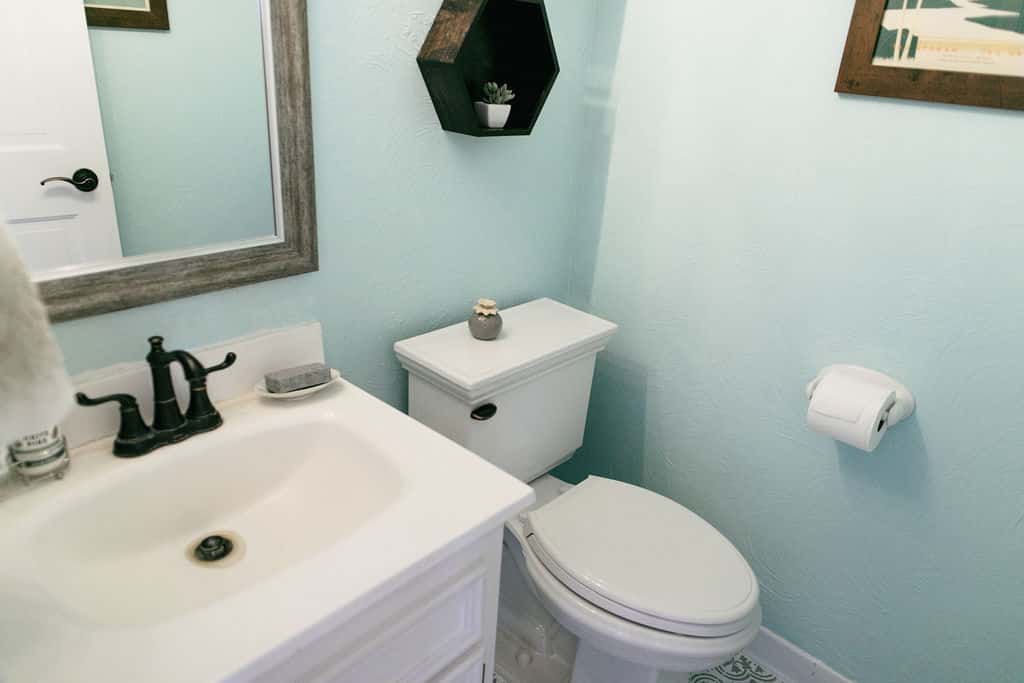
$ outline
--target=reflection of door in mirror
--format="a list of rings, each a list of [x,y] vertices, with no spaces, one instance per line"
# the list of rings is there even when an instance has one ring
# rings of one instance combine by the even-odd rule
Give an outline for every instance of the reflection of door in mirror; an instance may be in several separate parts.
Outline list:
[[[38,282],[124,267],[283,242],[272,60],[269,37],[271,3],[265,0],[169,0],[170,31],[87,25],[85,9],[90,0],[0,0],[0,222],[6,223]],[[96,171],[98,188],[65,181],[81,169]],[[146,0],[119,0],[118,6],[135,7]],[[42,187],[40,180],[57,177]]]
[[[122,254],[95,84],[90,47],[81,0],[35,0],[31,2],[0,2],[0,91],[4,94],[0,111],[0,213],[30,269],[36,271],[121,258]],[[78,169],[89,168],[99,177],[98,187],[84,192],[68,181],[58,180],[41,185],[42,180],[52,177],[71,178]]]
[[[89,35],[124,255],[130,257],[209,247],[216,244],[274,238],[276,231],[268,114],[263,20],[269,21],[269,5],[251,0],[169,0],[170,31],[89,26]],[[90,0],[89,5],[109,4]]]

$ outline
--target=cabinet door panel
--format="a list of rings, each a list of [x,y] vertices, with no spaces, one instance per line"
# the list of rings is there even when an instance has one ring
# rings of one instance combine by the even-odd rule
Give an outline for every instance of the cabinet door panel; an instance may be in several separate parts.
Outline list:
[[[285,680],[304,683],[422,683],[434,680],[454,662],[461,662],[471,650],[483,652],[485,602],[488,598],[487,585],[487,565],[479,559],[453,573],[442,570],[431,572],[387,597],[382,601],[334,629],[280,664],[250,679],[264,683]]]

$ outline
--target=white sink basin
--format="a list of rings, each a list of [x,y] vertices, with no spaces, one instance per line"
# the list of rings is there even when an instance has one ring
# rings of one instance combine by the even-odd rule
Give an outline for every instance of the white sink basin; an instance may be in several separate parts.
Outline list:
[[[108,439],[81,450],[67,478],[0,503],[0,681],[95,680],[208,680],[224,678],[275,648],[296,639],[322,619],[362,607],[415,568],[469,542],[523,506],[532,495],[529,488],[348,383],[305,401],[281,404],[249,397],[221,406],[226,426],[135,460],[113,458]],[[235,541],[235,552],[219,563],[198,563],[190,552],[198,540],[216,532]]]
[[[361,441],[324,415],[303,416],[298,420],[261,421],[246,415],[229,428],[158,453],[151,468],[138,467],[133,476],[102,480],[88,493],[70,498],[36,529],[29,540],[31,571],[50,586],[56,600],[81,618],[107,624],[146,624],[183,614],[252,585],[343,539],[396,501],[403,483],[397,467],[369,444]],[[200,564],[190,552],[197,540],[215,532],[232,534],[237,550],[225,563]]]

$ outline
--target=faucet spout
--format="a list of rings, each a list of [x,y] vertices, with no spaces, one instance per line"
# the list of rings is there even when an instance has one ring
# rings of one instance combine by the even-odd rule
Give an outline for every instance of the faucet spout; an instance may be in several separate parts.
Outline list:
[[[151,348],[146,358],[151,370],[154,396],[154,416],[152,428],[159,432],[166,432],[178,430],[185,424],[185,419],[179,407],[174,389],[170,366],[177,358],[174,352],[168,352],[163,347],[163,336],[154,336],[149,338]]]

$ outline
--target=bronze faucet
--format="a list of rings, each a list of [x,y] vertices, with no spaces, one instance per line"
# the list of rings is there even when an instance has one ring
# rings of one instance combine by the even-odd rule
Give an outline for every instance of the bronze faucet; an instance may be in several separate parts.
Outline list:
[[[150,351],[145,358],[150,365],[154,396],[153,426],[147,426],[139,413],[137,400],[128,394],[118,394],[92,399],[82,393],[75,395],[79,405],[94,406],[113,401],[120,403],[121,427],[115,440],[113,452],[120,457],[137,457],[148,453],[162,446],[184,440],[194,435],[215,429],[223,424],[223,419],[212,403],[207,393],[207,375],[232,366],[238,356],[229,352],[222,363],[206,368],[191,354],[184,350],[166,351],[163,347],[163,338],[159,336],[149,337]],[[174,388],[170,368],[173,362],[180,362],[190,387],[190,400],[185,415],[181,413]]]

